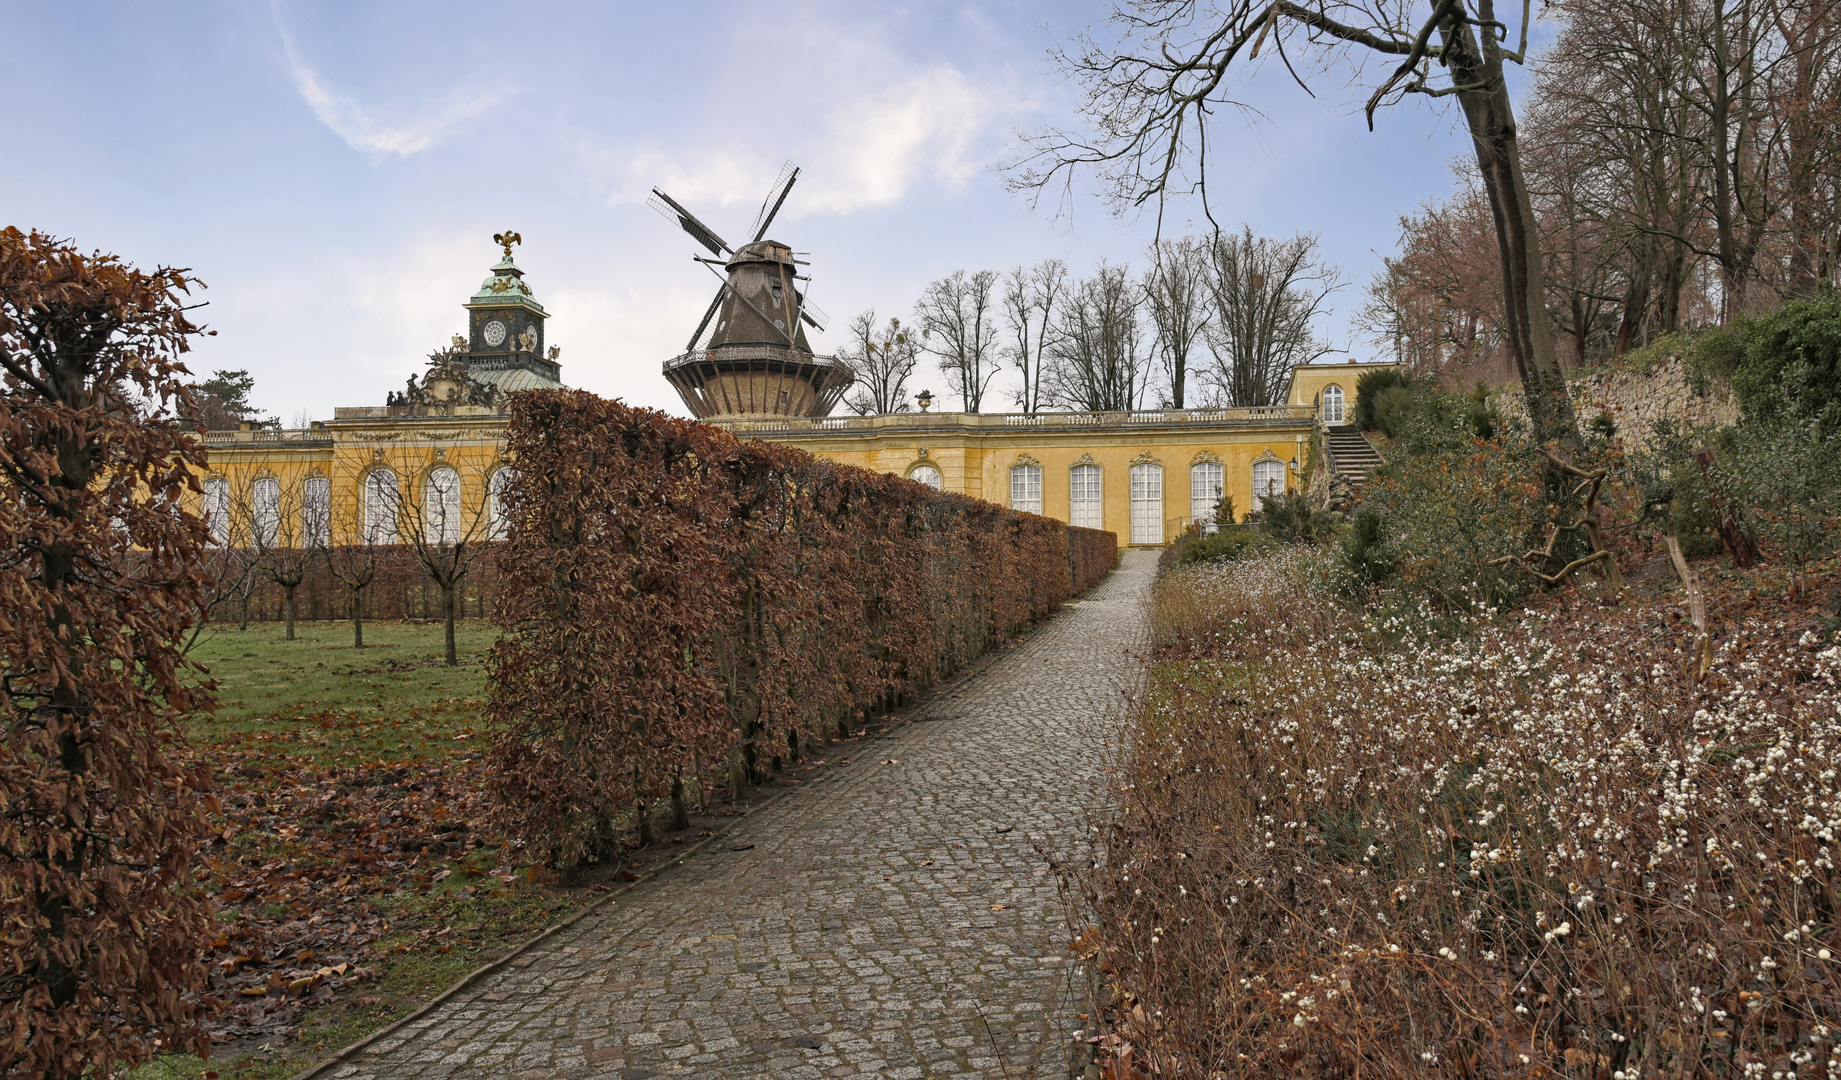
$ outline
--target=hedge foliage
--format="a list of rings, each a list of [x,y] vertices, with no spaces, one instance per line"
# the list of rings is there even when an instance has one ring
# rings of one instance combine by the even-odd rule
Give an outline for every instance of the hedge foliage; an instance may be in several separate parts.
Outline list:
[[[683,785],[742,784],[783,758],[936,681],[1094,583],[1117,564],[1116,537],[812,457],[794,448],[741,440],[716,428],[574,391],[543,391],[517,397],[508,438],[520,477],[507,495],[515,527],[498,560],[498,641],[491,658],[492,787],[506,825],[570,869],[609,854],[634,814]]]
[[[182,509],[205,462],[194,406],[181,382],[190,338],[200,332],[185,316],[195,282],[182,270],[139,271],[106,254],[85,255],[56,237],[0,229],[0,542],[0,942],[0,1076],[53,1080],[110,1076],[161,1048],[208,1049],[200,1025],[205,975],[198,950],[214,931],[210,904],[193,882],[193,854],[209,827],[204,812],[209,776],[181,765],[169,751],[188,715],[212,702],[179,648],[205,594],[205,523]]]

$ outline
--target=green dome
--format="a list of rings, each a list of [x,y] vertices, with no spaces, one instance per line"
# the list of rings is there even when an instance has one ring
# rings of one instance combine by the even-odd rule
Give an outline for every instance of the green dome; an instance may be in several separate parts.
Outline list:
[[[527,284],[522,281],[522,272],[509,255],[492,268],[492,272],[468,302],[467,307],[517,304],[533,309],[539,313],[545,313],[541,304],[536,301]]]

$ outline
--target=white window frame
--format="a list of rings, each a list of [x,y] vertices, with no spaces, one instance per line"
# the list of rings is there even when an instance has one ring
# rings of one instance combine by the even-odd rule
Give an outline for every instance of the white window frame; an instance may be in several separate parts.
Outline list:
[[[1202,461],[1192,464],[1190,489],[1191,520],[1200,524],[1202,533],[1211,534],[1216,531],[1218,524],[1215,520],[1216,507],[1225,491],[1225,467],[1219,462]]]
[[[423,500],[423,540],[428,543],[449,546],[460,544],[465,532],[463,518],[462,499],[463,489],[460,474],[451,465],[441,465],[431,469],[425,474]]]
[[[1322,421],[1327,424],[1339,425],[1345,423],[1346,409],[1346,400],[1344,391],[1339,385],[1331,383],[1325,386],[1322,392]]]
[[[940,471],[936,466],[929,464],[919,464],[910,469],[907,478],[930,488],[935,491],[943,491],[943,477]]]
[[[330,542],[330,481],[327,477],[315,475],[303,479],[302,486],[303,538],[310,547],[328,546]]]
[[[1080,464],[1070,468],[1070,510],[1069,523],[1074,526],[1098,529],[1103,528],[1103,476],[1100,466],[1093,464]]]
[[[363,480],[362,499],[364,512],[362,542],[369,544],[394,544],[398,542],[399,487],[397,473],[386,467],[378,467],[367,473]]]
[[[1164,531],[1163,506],[1163,470],[1160,464],[1140,463],[1130,467],[1130,544],[1159,545],[1163,543]]]
[[[1011,509],[1040,515],[1043,511],[1042,470],[1039,465],[1019,464],[1010,469],[1011,483]]]
[[[229,513],[229,485],[226,477],[207,477],[204,483],[203,514],[207,527],[210,545],[222,547],[228,543],[230,518]]]
[[[250,522],[252,543],[259,548],[271,548],[277,545],[280,535],[280,482],[276,477],[264,476],[253,480],[250,489]]]
[[[1282,496],[1286,490],[1285,464],[1275,459],[1268,459],[1255,462],[1252,467],[1253,500],[1256,507],[1263,512],[1266,499]]]

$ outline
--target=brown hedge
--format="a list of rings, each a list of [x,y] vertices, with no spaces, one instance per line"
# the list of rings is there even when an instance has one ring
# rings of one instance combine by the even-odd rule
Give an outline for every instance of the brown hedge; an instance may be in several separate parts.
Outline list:
[[[210,905],[193,883],[192,853],[208,825],[202,811],[208,775],[181,766],[169,751],[187,715],[211,702],[178,648],[204,596],[205,524],[181,509],[204,462],[180,356],[198,329],[185,317],[192,280],[180,270],[137,271],[110,255],[85,255],[51,236],[0,229],[0,717],[0,1076],[46,1080],[109,1075],[160,1048],[208,1049],[199,1025],[204,972],[197,955],[213,925]]]
[[[509,438],[519,477],[508,497],[516,527],[498,557],[497,616],[502,632],[491,659],[492,787],[505,825],[570,868],[608,853],[635,809],[668,795],[675,785],[740,784],[816,739],[926,687],[1094,583],[1117,564],[1116,537],[817,458],[789,447],[739,439],[719,429],[570,390],[518,395]]]

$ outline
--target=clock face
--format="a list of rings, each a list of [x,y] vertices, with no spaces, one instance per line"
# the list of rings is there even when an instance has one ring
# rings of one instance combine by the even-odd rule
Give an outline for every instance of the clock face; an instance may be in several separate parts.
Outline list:
[[[504,322],[495,319],[488,322],[483,329],[483,337],[488,346],[496,348],[503,344],[507,335],[507,329]]]

